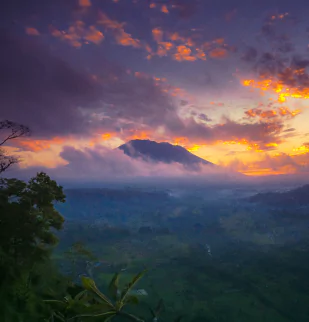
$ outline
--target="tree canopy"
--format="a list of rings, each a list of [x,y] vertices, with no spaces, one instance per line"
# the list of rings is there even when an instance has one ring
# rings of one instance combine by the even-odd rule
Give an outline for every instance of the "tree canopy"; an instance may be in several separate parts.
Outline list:
[[[0,291],[1,297],[11,301],[7,308],[16,300],[16,284],[20,288],[21,285],[29,287],[29,278],[34,269],[34,265],[42,263],[49,258],[50,251],[57,242],[55,231],[60,230],[65,219],[54,209],[54,202],[65,202],[65,197],[62,186],[60,186],[46,174],[41,172],[31,179],[27,183],[17,179],[0,179],[0,254],[1,258],[0,265]]]

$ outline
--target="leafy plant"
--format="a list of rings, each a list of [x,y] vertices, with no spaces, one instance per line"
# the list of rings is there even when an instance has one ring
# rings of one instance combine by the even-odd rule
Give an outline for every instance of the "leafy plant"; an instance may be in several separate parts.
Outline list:
[[[55,317],[64,322],[72,320],[78,321],[82,318],[91,318],[100,317],[100,321],[109,321],[118,316],[124,317],[132,321],[143,322],[144,320],[132,314],[123,311],[124,306],[131,304],[138,304],[138,298],[135,296],[130,294],[130,292],[136,284],[142,277],[145,274],[146,270],[144,270],[137,274],[126,287],[122,290],[119,289],[119,273],[115,274],[110,283],[108,289],[110,294],[110,298],[101,292],[97,287],[93,279],[83,276],[81,277],[82,285],[84,289],[73,298],[71,296],[67,296],[62,300],[50,300],[44,301],[52,307],[52,311],[50,320]]]

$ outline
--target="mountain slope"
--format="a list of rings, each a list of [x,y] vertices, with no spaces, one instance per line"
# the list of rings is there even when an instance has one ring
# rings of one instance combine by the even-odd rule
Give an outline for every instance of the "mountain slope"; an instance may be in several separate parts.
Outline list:
[[[186,165],[204,164],[211,165],[215,165],[210,162],[196,156],[188,151],[184,148],[180,146],[173,145],[166,142],[158,143],[154,141],[146,140],[132,140],[127,143],[117,147],[121,150],[127,155],[134,158],[139,157],[143,158],[144,160],[151,161],[170,163],[177,162]]]
[[[260,203],[275,206],[279,206],[283,207],[288,206],[305,206],[309,205],[309,184],[304,186],[303,186],[296,189],[285,192],[278,192],[260,193],[253,196],[249,198],[249,201],[255,203]]]

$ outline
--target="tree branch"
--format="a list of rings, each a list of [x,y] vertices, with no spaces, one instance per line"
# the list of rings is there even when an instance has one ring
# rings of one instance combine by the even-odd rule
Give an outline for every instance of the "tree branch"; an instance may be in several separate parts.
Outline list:
[[[0,141],[0,147],[10,140],[12,140],[21,137],[30,135],[30,129],[26,126],[7,120],[3,120],[5,121],[0,121],[0,132],[1,134],[1,130],[5,132],[6,136],[2,139]],[[12,156],[6,154],[5,150],[1,149],[0,150],[0,174],[7,170],[10,166],[19,162],[19,158]],[[7,132],[11,132],[8,135]]]

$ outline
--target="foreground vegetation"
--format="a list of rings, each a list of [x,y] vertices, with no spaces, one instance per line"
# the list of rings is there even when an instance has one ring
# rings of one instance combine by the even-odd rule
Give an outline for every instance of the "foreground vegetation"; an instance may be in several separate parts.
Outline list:
[[[149,230],[149,226],[141,227],[137,218],[131,218],[130,229],[104,223],[88,224],[83,220],[65,222],[58,210],[58,203],[64,204],[66,199],[62,187],[42,172],[27,183],[16,179],[1,179],[0,192],[0,274],[0,294],[1,298],[0,321],[8,322],[65,321],[179,321],[197,322],[208,321],[257,321],[273,322],[308,321],[309,281],[307,274],[309,268],[308,245],[307,240],[286,244],[269,242],[263,227],[259,228],[254,217],[234,212],[229,216],[225,216],[222,204],[220,210],[222,215],[217,221],[205,222],[210,216],[203,216],[203,207],[194,200],[194,213],[179,215],[179,211],[171,219],[170,227],[180,227],[180,233],[166,229]],[[163,215],[156,214],[155,220],[159,215],[162,225],[168,224]],[[138,294],[138,289],[147,290],[148,296]],[[211,254],[206,247],[206,242],[212,245]],[[274,224],[270,219],[266,221],[264,216],[263,223]],[[257,232],[260,228],[260,235],[252,235],[251,231]],[[165,199],[166,206],[170,211],[171,205]],[[150,224],[148,217],[141,218]],[[173,206],[180,209],[174,200]],[[126,204],[127,210],[130,203],[129,199]],[[116,206],[115,196],[113,191],[113,199]],[[192,232],[188,227],[192,224]],[[107,205],[105,211],[110,211]]]
[[[0,236],[0,254],[1,258],[0,267],[1,280],[0,289],[1,303],[0,320],[5,322],[22,321],[82,321],[100,318],[100,321],[117,320],[123,320],[144,321],[145,319],[124,311],[124,307],[130,304],[138,304],[138,297],[130,293],[143,275],[145,270],[138,274],[120,291],[119,284],[119,273],[115,274],[109,285],[110,298],[102,293],[91,278],[86,276],[81,276],[81,283],[76,282],[72,279],[60,273],[51,260],[52,249],[58,242],[55,232],[63,227],[64,219],[54,208],[54,202],[66,202],[62,187],[44,173],[39,173],[27,183],[16,179],[1,179],[0,194],[1,231]],[[74,265],[77,256],[85,255],[91,258],[91,254],[84,250],[82,246],[75,246],[68,255]],[[156,310],[150,310],[156,320],[162,308],[162,301]]]

